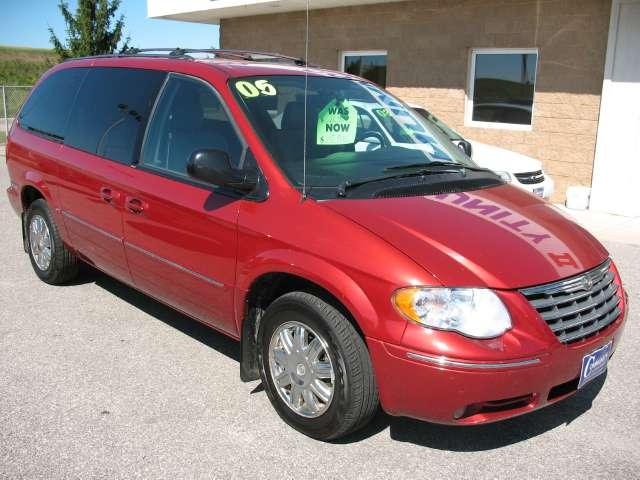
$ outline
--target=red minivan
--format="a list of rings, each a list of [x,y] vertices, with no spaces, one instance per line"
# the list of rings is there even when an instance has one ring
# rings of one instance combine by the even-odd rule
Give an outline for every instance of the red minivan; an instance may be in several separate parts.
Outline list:
[[[568,397],[603,372],[621,337],[628,302],[618,273],[605,248],[586,231],[563,216],[551,204],[506,183],[497,175],[474,164],[463,152],[399,100],[370,82],[350,75],[311,67],[291,57],[226,50],[208,51],[210,59],[180,50],[151,53],[140,51],[68,61],[47,71],[24,105],[10,133],[6,153],[11,182],[7,192],[14,209],[21,216],[24,245],[36,274],[49,284],[71,281],[82,261],[241,342],[240,377],[246,381],[261,379],[274,408],[285,421],[308,436],[325,440],[337,438],[366,425],[380,404],[387,413],[458,426],[501,420],[528,412]]]

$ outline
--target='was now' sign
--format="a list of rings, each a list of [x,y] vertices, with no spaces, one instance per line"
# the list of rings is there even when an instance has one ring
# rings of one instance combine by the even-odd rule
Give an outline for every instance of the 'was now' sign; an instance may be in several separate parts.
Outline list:
[[[354,143],[357,129],[357,109],[346,100],[339,101],[335,99],[330,102],[319,112],[318,117],[316,141],[317,145],[341,145]]]

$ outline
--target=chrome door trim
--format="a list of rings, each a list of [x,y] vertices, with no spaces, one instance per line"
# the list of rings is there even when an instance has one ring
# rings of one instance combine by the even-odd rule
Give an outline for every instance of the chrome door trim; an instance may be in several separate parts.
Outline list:
[[[442,366],[449,366],[465,368],[480,369],[490,369],[513,368],[534,365],[541,363],[540,358],[533,358],[522,360],[508,362],[492,363],[477,363],[463,362],[449,359],[443,356],[439,357],[425,355],[407,351],[406,356],[411,359]]]
[[[194,271],[188,268],[178,264],[136,245],[126,241],[124,241],[125,247],[129,247],[158,261],[162,263],[170,266],[178,270],[191,275],[197,278],[213,285],[219,288],[225,287],[223,283]]]
[[[225,287],[223,283],[219,281],[201,274],[167,259],[159,256],[143,248],[129,242],[123,240],[122,238],[112,234],[64,210],[61,211],[63,216],[72,220],[96,232],[101,234],[110,239],[118,242],[124,244],[124,246],[129,247],[154,259],[160,262],[170,266],[178,270],[189,274],[199,279],[219,288]]]
[[[92,224],[64,210],[61,211],[63,216],[72,220],[82,225],[115,241],[122,242],[123,239]]]

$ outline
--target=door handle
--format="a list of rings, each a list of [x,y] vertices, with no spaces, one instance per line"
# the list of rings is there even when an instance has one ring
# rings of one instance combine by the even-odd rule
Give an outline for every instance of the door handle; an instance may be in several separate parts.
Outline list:
[[[127,197],[125,201],[125,206],[128,211],[134,214],[140,214],[148,207],[147,203],[142,200],[138,198],[132,197]]]
[[[100,190],[100,195],[102,199],[106,202],[111,204],[112,202],[117,201],[120,197],[120,192],[112,190],[111,188],[107,187],[102,187]]]

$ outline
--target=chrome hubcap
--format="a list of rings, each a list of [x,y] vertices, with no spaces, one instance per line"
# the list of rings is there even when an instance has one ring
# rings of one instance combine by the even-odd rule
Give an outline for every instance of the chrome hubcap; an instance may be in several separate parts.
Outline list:
[[[52,252],[52,242],[49,229],[46,222],[42,216],[38,215],[34,215],[31,219],[29,227],[29,242],[32,256],[36,264],[40,270],[45,271],[49,268],[51,262]]]
[[[296,321],[285,323],[276,329],[271,338],[269,348],[269,364],[271,376],[280,397],[289,408],[299,415],[309,418],[317,417],[323,414],[329,406],[334,395],[335,375],[331,359],[328,352],[329,348],[325,340],[309,327]]]

